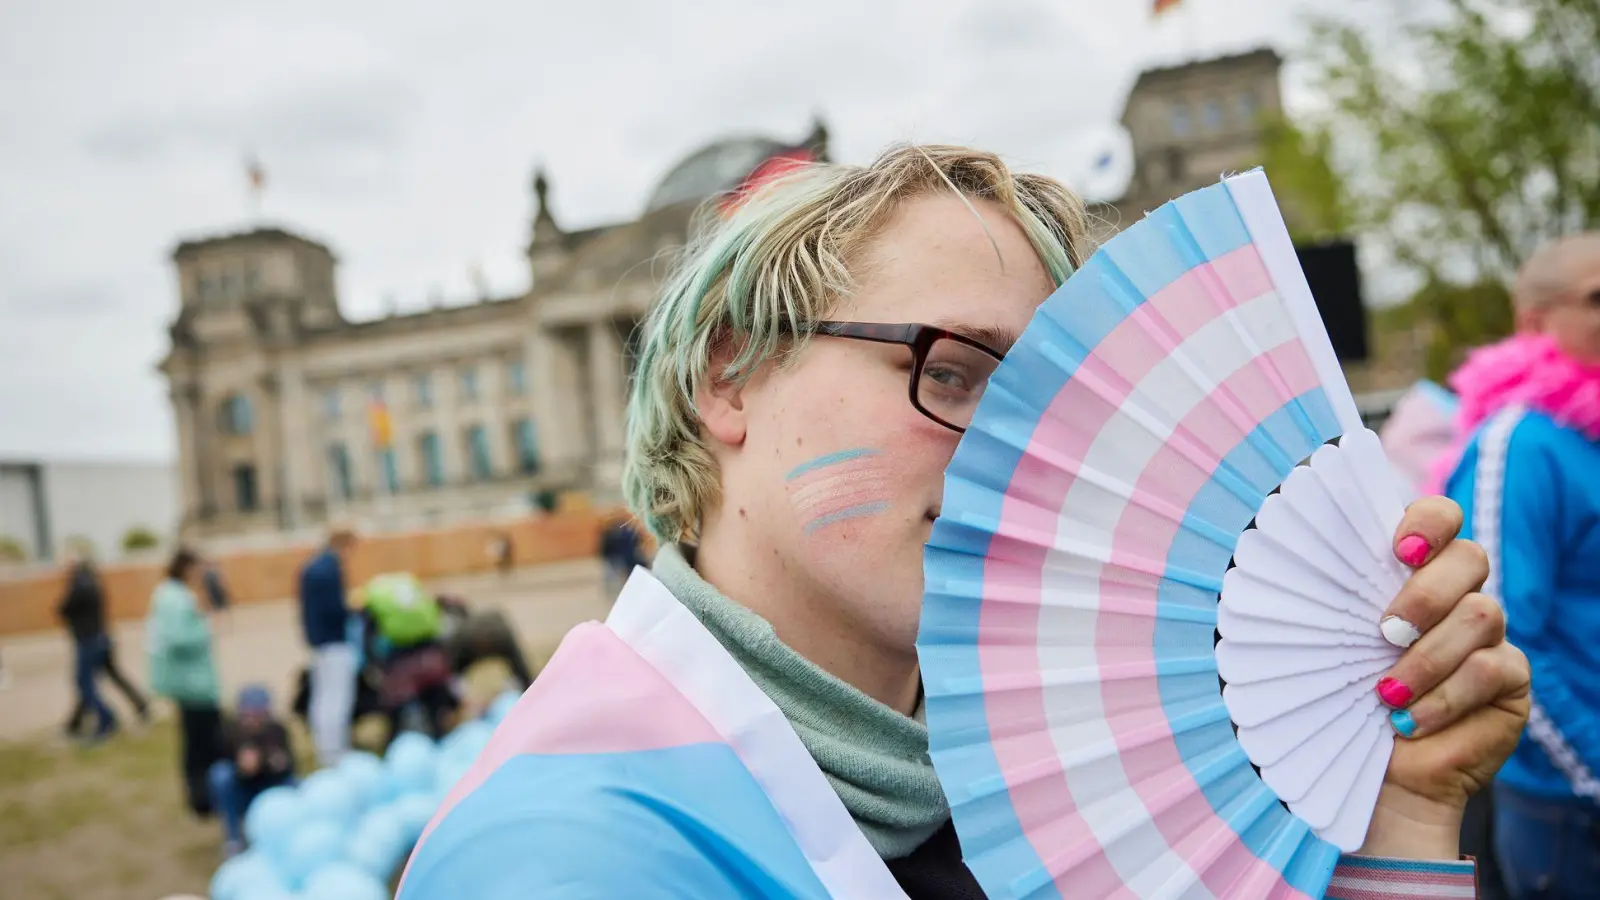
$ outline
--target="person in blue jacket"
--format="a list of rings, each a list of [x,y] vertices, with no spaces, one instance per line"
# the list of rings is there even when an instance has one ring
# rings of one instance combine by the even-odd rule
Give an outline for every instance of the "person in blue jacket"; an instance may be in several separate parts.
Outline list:
[[[336,764],[349,747],[351,713],[355,698],[359,648],[352,638],[353,621],[347,604],[345,566],[356,541],[354,532],[344,527],[331,530],[327,544],[300,570],[299,599],[304,637],[313,654],[310,679],[309,724],[319,764],[324,767]]]
[[[1468,439],[1445,489],[1466,511],[1466,531],[1490,556],[1491,574],[1485,592],[1503,599],[1509,640],[1527,653],[1532,668],[1533,704],[1522,740],[1500,773],[1494,788],[1496,854],[1513,897],[1600,897],[1600,611],[1600,232],[1549,243],[1526,262],[1513,286],[1519,332],[1510,339],[1476,352],[1451,379],[1462,398],[1461,431]]]

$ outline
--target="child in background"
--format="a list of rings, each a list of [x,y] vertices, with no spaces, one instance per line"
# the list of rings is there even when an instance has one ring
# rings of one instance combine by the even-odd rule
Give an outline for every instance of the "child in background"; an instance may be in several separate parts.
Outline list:
[[[230,857],[244,850],[242,823],[252,801],[269,788],[294,783],[294,760],[286,727],[272,715],[270,694],[264,686],[250,684],[239,693],[235,719],[224,732],[228,752],[226,757],[212,765],[208,774],[213,803],[222,820],[225,838],[224,855]]]

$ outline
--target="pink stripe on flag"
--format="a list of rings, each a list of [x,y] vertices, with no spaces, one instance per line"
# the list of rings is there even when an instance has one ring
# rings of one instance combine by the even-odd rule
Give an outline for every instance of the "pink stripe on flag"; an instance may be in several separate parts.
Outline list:
[[[512,757],[527,754],[586,754],[637,752],[700,743],[724,743],[720,735],[687,699],[608,627],[593,621],[572,627],[545,668],[507,715],[466,774],[454,785],[424,831],[423,840],[455,806]],[[608,673],[604,680],[590,677],[596,671]]]

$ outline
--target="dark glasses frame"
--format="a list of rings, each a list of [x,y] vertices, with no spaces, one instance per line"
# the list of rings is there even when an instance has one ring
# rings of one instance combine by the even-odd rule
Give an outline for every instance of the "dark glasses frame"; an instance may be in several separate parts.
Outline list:
[[[935,326],[916,323],[901,323],[895,324],[836,321],[817,322],[810,330],[814,334],[886,344],[902,345],[911,349],[913,361],[908,382],[908,399],[916,410],[933,421],[959,434],[966,432],[966,427],[954,424],[942,418],[924,406],[920,401],[918,387],[931,348],[940,340],[950,340],[975,349],[999,361],[1004,360],[1004,354],[970,337]]]

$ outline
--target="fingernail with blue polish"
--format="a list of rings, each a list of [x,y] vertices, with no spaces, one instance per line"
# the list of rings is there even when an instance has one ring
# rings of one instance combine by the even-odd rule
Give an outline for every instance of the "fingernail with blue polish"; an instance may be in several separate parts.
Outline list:
[[[1415,733],[1416,724],[1410,710],[1396,710],[1390,714],[1390,723],[1394,730],[1403,737],[1410,738]]]

